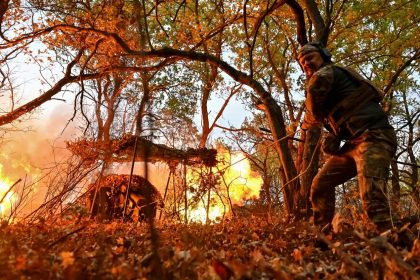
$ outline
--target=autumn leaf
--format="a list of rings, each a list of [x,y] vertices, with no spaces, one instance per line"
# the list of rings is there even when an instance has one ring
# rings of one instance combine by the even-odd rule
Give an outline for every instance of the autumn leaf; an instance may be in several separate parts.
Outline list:
[[[211,265],[215,273],[219,276],[221,280],[227,280],[231,278],[233,274],[232,270],[228,267],[222,262],[218,260],[212,260]]]
[[[111,273],[114,275],[118,275],[119,271],[117,267],[113,266],[111,269]]]
[[[342,231],[343,229],[343,225],[344,221],[342,217],[339,213],[336,213],[333,218],[332,223],[331,222],[333,229],[334,233],[338,233]]]
[[[176,251],[176,257],[180,260],[188,260],[191,256],[190,251],[188,250],[184,250],[180,251]]]
[[[292,257],[293,255],[294,260],[300,264],[301,263],[303,259],[301,250],[297,248],[296,247],[291,255]]]
[[[62,251],[60,254],[61,260],[62,260],[61,265],[64,267],[62,268],[67,268],[68,266],[73,265],[73,264],[75,260],[73,252],[66,251]]]
[[[125,242],[125,239],[122,237],[118,237],[116,241],[117,241],[117,245],[119,246],[123,246]]]
[[[255,250],[251,252],[251,256],[252,260],[256,263],[260,263],[260,261],[264,260],[264,257],[259,249],[255,249]]]
[[[414,242],[411,250],[408,256],[408,258],[414,258],[412,259],[416,258],[420,259],[420,239],[417,238]]]
[[[125,250],[123,246],[116,246],[118,247],[114,247],[114,250],[116,254],[122,254],[124,251]]]
[[[286,248],[287,244],[287,241],[286,240],[278,239],[280,240],[277,240],[273,243],[275,244],[275,248],[276,248],[281,251],[282,251]]]
[[[259,240],[259,235],[255,232],[253,232],[252,235],[252,239],[255,240]]]
[[[20,256],[16,257],[15,264],[15,269],[18,271],[23,270],[25,269],[27,265],[27,261],[25,256],[19,255]]]

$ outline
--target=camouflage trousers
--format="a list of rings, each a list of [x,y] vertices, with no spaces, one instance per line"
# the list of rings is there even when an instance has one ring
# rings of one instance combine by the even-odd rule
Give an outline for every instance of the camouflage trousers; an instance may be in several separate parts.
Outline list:
[[[363,209],[373,223],[377,225],[379,230],[384,230],[390,228],[392,224],[386,187],[386,181],[388,176],[390,163],[396,151],[397,142],[395,133],[393,129],[376,129],[367,131],[357,138],[347,142],[340,150],[339,154],[331,156],[316,176],[311,186],[311,192],[310,197],[313,210],[313,218],[315,224],[324,225],[332,221],[334,215],[335,205],[335,187],[343,183],[357,175],[360,193]],[[394,216],[392,219],[398,219]]]

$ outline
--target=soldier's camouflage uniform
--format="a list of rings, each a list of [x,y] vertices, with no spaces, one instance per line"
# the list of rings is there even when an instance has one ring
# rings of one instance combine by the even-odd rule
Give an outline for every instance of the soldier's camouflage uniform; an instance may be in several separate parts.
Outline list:
[[[332,221],[335,205],[335,187],[357,175],[363,208],[371,220],[382,230],[386,229],[391,227],[391,217],[386,190],[386,183],[390,162],[396,152],[397,142],[393,127],[389,123],[388,118],[379,103],[380,99],[380,93],[372,84],[350,69],[327,63],[314,73],[307,83],[306,105],[307,109],[303,129],[316,125],[322,124],[334,137],[347,142],[337,152],[330,157],[316,176],[312,184],[310,196],[314,214],[314,223],[323,225]],[[397,222],[396,215],[393,220]]]

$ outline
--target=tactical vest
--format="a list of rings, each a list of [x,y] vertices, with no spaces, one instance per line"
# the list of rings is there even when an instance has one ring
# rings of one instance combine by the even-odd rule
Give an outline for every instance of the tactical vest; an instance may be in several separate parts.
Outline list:
[[[332,108],[327,117],[328,126],[332,131],[335,135],[340,136],[340,127],[344,122],[348,120],[350,116],[354,114],[360,108],[368,102],[373,101],[378,103],[382,100],[384,95],[382,91],[377,88],[369,81],[350,68],[334,65],[348,75],[348,77],[360,85],[352,94],[340,101]]]

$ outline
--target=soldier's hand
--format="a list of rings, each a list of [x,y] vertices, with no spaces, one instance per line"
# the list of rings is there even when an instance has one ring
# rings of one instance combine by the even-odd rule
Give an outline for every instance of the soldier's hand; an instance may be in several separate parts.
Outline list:
[[[335,155],[339,154],[341,139],[330,133],[324,138],[324,139],[321,146],[323,152],[327,154],[334,155]]]

